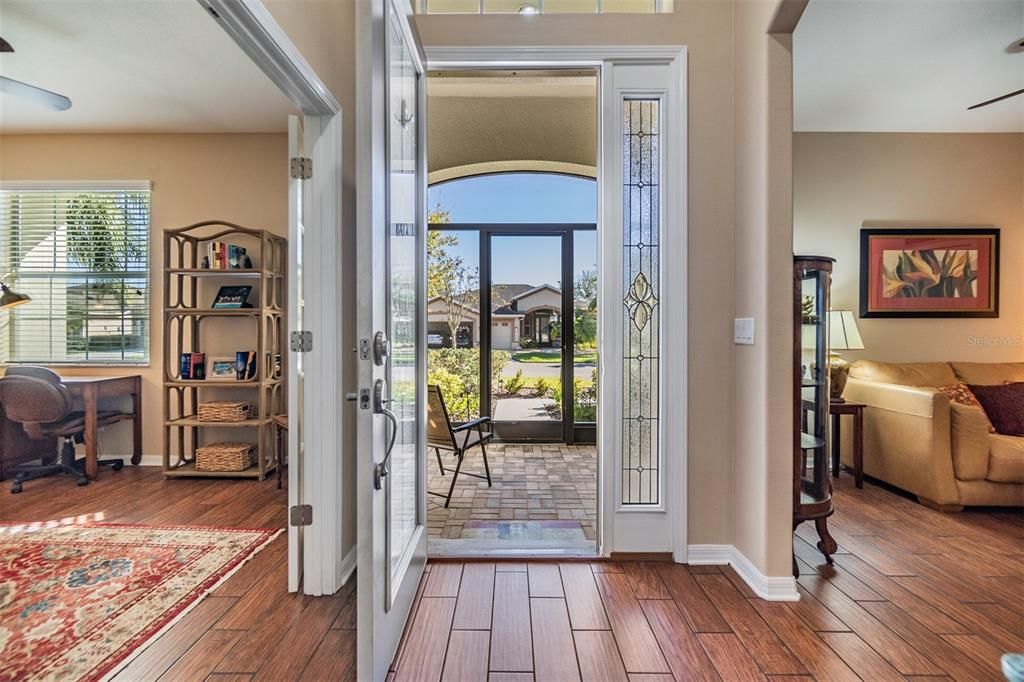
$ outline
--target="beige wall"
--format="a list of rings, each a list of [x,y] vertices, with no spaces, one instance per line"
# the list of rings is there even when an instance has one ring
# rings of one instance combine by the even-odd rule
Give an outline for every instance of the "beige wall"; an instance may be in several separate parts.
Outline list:
[[[859,311],[859,235],[861,226],[994,226],[1001,229],[1000,318],[991,319],[858,319],[866,350],[843,354],[851,360],[861,357],[886,361],[1024,361],[1024,134],[797,133],[794,145],[794,238],[796,251],[837,257],[832,288],[832,308]]]
[[[791,573],[792,465],[792,310],[791,145],[792,117],[792,60],[790,36],[767,35],[775,4],[755,0],[735,3],[735,221],[733,277],[736,317],[753,317],[755,326],[755,345],[734,347],[733,394],[732,410],[734,484],[732,501],[732,543],[765,574],[779,577]]]
[[[163,283],[163,230],[213,218],[287,235],[287,140],[284,134],[164,134],[116,135],[99,134],[93,135],[38,135],[0,136],[0,180],[151,180],[151,313],[150,367],[58,369],[63,374],[112,375],[140,372],[143,377],[144,455],[162,455],[162,395],[163,323],[162,319]],[[106,428],[100,442],[106,454],[131,452],[131,426],[127,423]]]

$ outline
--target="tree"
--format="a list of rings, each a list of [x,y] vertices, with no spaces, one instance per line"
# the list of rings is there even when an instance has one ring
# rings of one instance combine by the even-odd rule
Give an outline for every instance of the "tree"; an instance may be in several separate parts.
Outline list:
[[[479,301],[478,284],[478,269],[468,269],[461,258],[451,253],[449,249],[459,246],[459,238],[454,234],[433,230],[427,234],[427,290],[428,298],[439,298],[445,304],[446,322],[450,330],[452,348],[456,347],[458,330],[467,317],[470,310],[477,306]],[[450,211],[437,206],[427,215],[430,224],[441,224],[450,222]]]
[[[576,346],[590,348],[596,346],[597,330],[597,293],[598,283],[596,270],[584,270],[579,275],[574,284],[575,300],[583,305],[574,306],[574,337]]]

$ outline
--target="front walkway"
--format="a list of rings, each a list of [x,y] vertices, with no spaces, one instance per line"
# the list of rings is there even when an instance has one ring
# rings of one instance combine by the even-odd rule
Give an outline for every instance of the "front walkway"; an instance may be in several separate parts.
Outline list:
[[[573,531],[582,539],[596,541],[596,447],[592,445],[536,444],[495,444],[487,447],[493,487],[489,489],[485,480],[460,476],[449,509],[443,508],[444,498],[428,495],[428,532],[431,539],[479,539],[496,540],[517,535],[524,540],[535,539],[553,542],[566,537]],[[450,484],[454,457],[443,454],[447,474],[442,477],[432,451],[428,460],[428,490],[446,493]],[[483,475],[483,462],[477,447],[469,452],[464,463],[464,470]],[[497,524],[512,521],[526,524]]]

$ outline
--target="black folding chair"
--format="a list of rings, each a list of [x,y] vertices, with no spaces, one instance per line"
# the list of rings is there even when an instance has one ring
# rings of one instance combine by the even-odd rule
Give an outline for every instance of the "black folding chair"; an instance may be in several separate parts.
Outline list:
[[[488,487],[492,486],[486,452],[485,444],[493,438],[493,432],[484,431],[484,426],[490,423],[490,417],[482,417],[453,428],[440,388],[435,385],[428,385],[427,434],[427,446],[434,449],[442,477],[446,473],[440,450],[451,451],[456,458],[456,465],[447,495],[429,490],[430,494],[445,498],[444,508],[448,508],[458,478],[460,473],[487,481]],[[464,458],[467,452],[478,445],[482,452],[485,476],[461,471]]]

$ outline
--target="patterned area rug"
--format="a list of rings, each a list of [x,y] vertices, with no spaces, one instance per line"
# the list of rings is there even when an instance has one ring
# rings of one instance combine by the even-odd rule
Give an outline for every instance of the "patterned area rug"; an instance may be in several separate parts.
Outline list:
[[[123,666],[151,640],[188,611],[205,595],[282,531],[274,529],[227,529],[188,527],[153,527],[130,525],[60,525],[0,524],[0,680],[99,680]]]

